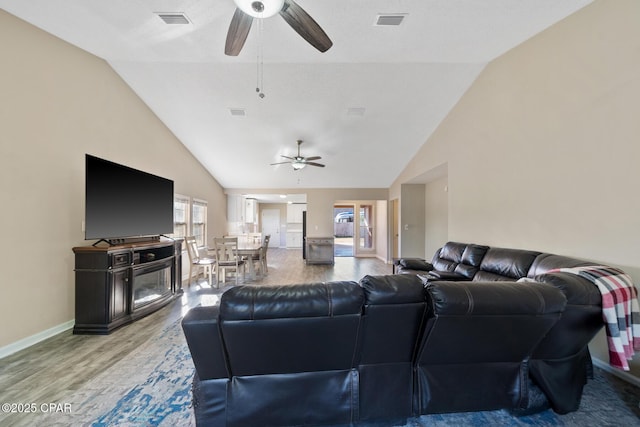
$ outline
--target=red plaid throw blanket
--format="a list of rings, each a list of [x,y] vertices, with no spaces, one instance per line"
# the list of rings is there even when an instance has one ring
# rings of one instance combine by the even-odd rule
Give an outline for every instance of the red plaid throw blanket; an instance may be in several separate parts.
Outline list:
[[[640,312],[637,291],[629,276],[619,269],[605,266],[589,266],[587,267],[563,268],[548,271],[550,272],[563,272],[575,274],[588,280],[595,284],[602,294],[602,310],[605,323],[609,350],[610,366],[629,371],[628,361],[634,356],[634,350],[640,350]]]

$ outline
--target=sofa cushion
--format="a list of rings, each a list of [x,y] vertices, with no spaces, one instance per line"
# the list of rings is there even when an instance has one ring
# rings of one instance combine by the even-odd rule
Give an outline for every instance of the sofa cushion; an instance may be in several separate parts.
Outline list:
[[[454,242],[447,242],[441,249],[439,254],[439,258],[456,263],[461,263],[463,254],[468,245],[464,243]]]
[[[363,292],[356,282],[350,281],[278,286],[273,285],[257,286],[237,286],[223,293],[220,304],[220,317],[224,320],[246,320],[332,316],[360,313],[364,300]]]
[[[469,244],[465,249],[462,255],[461,263],[471,266],[475,267],[479,267],[489,247],[480,245],[473,244]]]
[[[473,279],[484,256],[489,248],[487,246],[472,244],[468,244],[457,242],[447,242],[442,248],[435,253],[432,261],[433,269],[442,272],[456,272],[461,278],[451,277],[455,280]]]
[[[515,249],[497,248],[492,248],[488,249],[480,265],[480,270],[500,276],[513,279],[517,279],[527,276],[529,269],[540,252]],[[474,280],[500,280],[498,279],[493,279],[487,276],[480,276],[480,271],[474,278]]]
[[[446,271],[453,272],[457,266],[459,264],[458,263],[451,261],[438,258],[438,259],[431,260],[434,267],[434,270],[441,271]]]
[[[457,265],[454,271],[454,273],[459,275],[463,277],[465,279],[457,279],[460,280],[472,280],[475,275],[478,271],[478,268],[473,266],[461,263]]]

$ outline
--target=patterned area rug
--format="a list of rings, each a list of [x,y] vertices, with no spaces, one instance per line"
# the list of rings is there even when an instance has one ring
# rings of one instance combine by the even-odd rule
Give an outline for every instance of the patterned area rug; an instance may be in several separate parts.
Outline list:
[[[166,328],[161,335],[150,340],[130,355],[87,384],[68,399],[74,409],[72,414],[51,414],[34,421],[33,425],[60,426],[191,426],[195,425],[191,404],[191,381],[193,374],[193,364],[180,325],[179,321]],[[495,411],[467,413],[427,415],[396,423],[390,421],[362,424],[368,427],[477,426],[481,427],[500,426],[640,426],[639,389],[596,368],[596,378],[587,384],[579,411],[562,416],[550,411],[526,417],[514,417],[505,411]]]
[[[70,414],[51,414],[36,421],[33,425],[60,426],[133,426],[196,426],[191,405],[191,385],[194,369],[190,354],[179,321],[177,321],[165,329],[162,334],[150,340],[124,359],[89,382],[64,402],[70,402],[74,412]]]

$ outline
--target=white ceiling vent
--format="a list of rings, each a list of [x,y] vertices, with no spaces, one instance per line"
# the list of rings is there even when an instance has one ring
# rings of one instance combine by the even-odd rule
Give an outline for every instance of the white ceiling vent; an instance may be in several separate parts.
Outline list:
[[[191,23],[187,16],[183,13],[179,12],[175,12],[173,13],[155,13],[167,24],[174,24],[183,25]]]
[[[401,13],[396,14],[381,14],[377,15],[376,21],[374,25],[379,26],[399,26],[403,21],[407,14]]]
[[[350,116],[359,116],[361,117],[365,115],[366,109],[367,108],[361,107],[349,107],[347,110],[347,115]]]
[[[245,109],[243,108],[229,108],[230,114],[233,116],[245,116],[246,114]]]

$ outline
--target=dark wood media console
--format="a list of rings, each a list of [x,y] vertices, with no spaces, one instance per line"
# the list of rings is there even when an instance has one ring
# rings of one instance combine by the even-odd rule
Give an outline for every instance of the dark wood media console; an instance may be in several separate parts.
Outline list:
[[[108,334],[115,329],[151,313],[166,305],[182,292],[181,285],[181,241],[164,241],[155,240],[148,242],[140,242],[103,247],[93,246],[74,247],[75,259],[75,319],[74,334]]]

